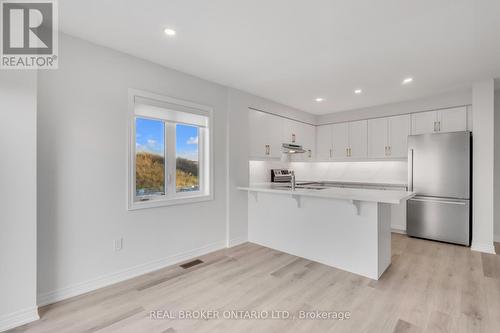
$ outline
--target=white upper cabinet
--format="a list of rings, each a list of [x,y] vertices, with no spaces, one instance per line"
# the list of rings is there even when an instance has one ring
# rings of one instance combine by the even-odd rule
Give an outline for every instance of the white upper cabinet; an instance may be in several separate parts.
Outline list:
[[[321,160],[327,160],[331,159],[333,154],[332,147],[332,125],[321,125],[316,127],[316,159]]]
[[[415,113],[411,115],[412,119],[412,134],[414,135],[430,133],[434,133],[437,128],[437,111],[429,111],[427,112],[423,112]]]
[[[367,120],[363,120],[361,121],[357,121],[348,123],[349,125],[349,144],[348,157],[353,158],[367,158]]]
[[[393,158],[405,158],[408,156],[407,151],[407,141],[410,134],[410,125],[411,121],[409,115],[401,115],[401,116],[388,117],[388,148],[387,156]]]
[[[463,131],[467,130],[467,107],[458,107],[454,108],[446,109],[438,111],[438,130],[441,132],[448,132]]]
[[[384,118],[380,118],[368,120],[368,158],[401,158],[407,156],[407,138],[410,132],[410,115],[403,115],[401,116],[397,116]]]
[[[288,119],[285,119],[285,131],[284,129],[285,137],[282,142],[294,143],[297,144],[302,145],[306,152],[307,153],[292,155],[292,161],[308,161],[314,159],[315,149],[315,126],[300,122]]]
[[[368,158],[383,158],[387,157],[387,148],[389,144],[388,131],[389,133],[389,123],[388,118],[377,118],[368,120]]]
[[[281,146],[284,140],[284,118],[273,115],[263,112],[250,109],[249,112],[249,117],[250,157],[259,158],[281,158]]]
[[[249,114],[250,144],[250,158],[264,159],[269,158],[278,158],[282,157],[281,148],[283,142],[301,144],[307,153],[291,155],[291,161],[309,161],[316,160],[321,161],[377,159],[399,159],[407,157],[407,139],[409,135],[444,132],[465,131],[471,123],[467,107],[456,107],[434,111],[429,111],[397,116],[316,126],[267,113],[250,109]]]
[[[344,159],[348,157],[349,139],[349,123],[338,123],[332,125],[332,142],[331,146],[332,148],[332,153],[331,155],[333,159]]]
[[[419,134],[433,133],[446,132],[463,131],[467,130],[467,106],[453,108],[440,110],[436,111],[422,112],[412,114],[412,134],[416,135]]]

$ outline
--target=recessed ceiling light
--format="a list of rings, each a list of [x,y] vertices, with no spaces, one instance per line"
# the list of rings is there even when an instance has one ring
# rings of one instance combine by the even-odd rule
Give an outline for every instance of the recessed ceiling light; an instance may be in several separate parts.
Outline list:
[[[362,89],[358,89],[354,90],[354,93],[357,94],[362,94]]]
[[[164,31],[164,33],[168,36],[174,36],[176,35],[176,31],[172,29],[168,28],[167,27]]]
[[[314,101],[318,102],[322,102],[326,99],[319,97],[314,99],[316,100]]]
[[[402,82],[403,85],[409,84],[409,83],[413,82],[413,78],[411,77],[407,77],[409,78],[405,78]]]

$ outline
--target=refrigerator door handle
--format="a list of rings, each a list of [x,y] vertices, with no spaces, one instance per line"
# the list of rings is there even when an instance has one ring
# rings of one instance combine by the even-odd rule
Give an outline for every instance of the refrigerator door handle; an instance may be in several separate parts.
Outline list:
[[[409,149],[408,154],[408,189],[409,191],[413,191],[413,155],[414,151],[413,149]]]
[[[462,205],[466,205],[466,202],[462,201],[452,201],[435,199],[431,199],[415,198],[416,197],[412,198],[409,200],[415,201],[426,202],[430,202],[446,204]]]

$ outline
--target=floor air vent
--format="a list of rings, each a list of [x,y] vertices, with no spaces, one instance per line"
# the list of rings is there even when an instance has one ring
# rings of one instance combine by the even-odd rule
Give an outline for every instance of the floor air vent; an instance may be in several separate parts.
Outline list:
[[[179,266],[182,267],[184,269],[186,269],[202,263],[203,263],[203,261],[198,259],[194,260],[190,262],[185,263]]]

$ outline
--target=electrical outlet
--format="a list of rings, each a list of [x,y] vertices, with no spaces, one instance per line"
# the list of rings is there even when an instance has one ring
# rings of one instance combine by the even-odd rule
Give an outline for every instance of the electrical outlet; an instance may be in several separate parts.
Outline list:
[[[123,238],[119,238],[119,239],[114,240],[114,250],[117,251],[121,251],[123,247]]]

